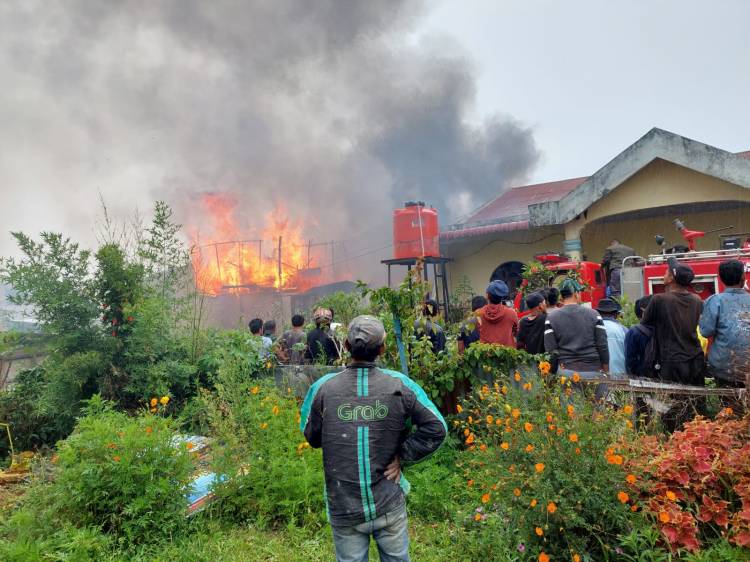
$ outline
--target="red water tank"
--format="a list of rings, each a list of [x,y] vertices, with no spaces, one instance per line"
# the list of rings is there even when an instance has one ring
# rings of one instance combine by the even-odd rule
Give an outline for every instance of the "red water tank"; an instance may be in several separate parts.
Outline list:
[[[404,208],[394,210],[393,221],[393,242],[395,259],[425,257],[440,257],[438,214],[436,209],[426,208],[424,202],[406,202]]]

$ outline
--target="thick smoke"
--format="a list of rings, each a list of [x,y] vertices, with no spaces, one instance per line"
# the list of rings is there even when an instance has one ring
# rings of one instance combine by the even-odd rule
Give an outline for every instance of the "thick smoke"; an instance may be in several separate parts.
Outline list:
[[[171,202],[184,222],[200,225],[199,194],[228,191],[241,201],[240,223],[249,228],[279,200],[311,227],[310,238],[346,240],[349,256],[389,243],[391,207],[417,197],[440,208],[443,224],[455,220],[512,182],[522,181],[538,159],[531,132],[507,117],[497,116],[477,125],[467,122],[476,93],[472,65],[450,40],[443,38],[420,39],[414,35],[424,8],[423,3],[394,0],[300,0],[248,1],[148,0],[117,3],[89,0],[0,3],[0,182],[4,210],[0,254],[13,252],[9,230],[60,230],[84,241],[92,240],[99,191],[116,215],[149,208],[156,197]]]

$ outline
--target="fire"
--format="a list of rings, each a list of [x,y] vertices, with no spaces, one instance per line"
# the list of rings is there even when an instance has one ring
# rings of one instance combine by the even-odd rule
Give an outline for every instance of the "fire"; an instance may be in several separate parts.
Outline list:
[[[217,295],[224,292],[246,292],[266,288],[274,288],[278,290],[301,290],[320,282],[321,271],[318,267],[319,257],[317,247],[303,237],[303,224],[291,218],[283,205],[277,204],[274,209],[263,217],[262,224],[244,228],[237,225],[238,201],[229,194],[205,194],[200,201],[200,208],[208,223],[208,232],[189,229],[193,244],[192,260],[198,286],[206,294]]]

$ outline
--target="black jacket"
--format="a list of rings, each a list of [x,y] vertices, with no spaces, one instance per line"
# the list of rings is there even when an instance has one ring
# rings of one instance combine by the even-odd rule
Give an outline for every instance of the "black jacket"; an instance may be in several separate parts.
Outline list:
[[[386,479],[383,471],[397,455],[403,464],[418,462],[438,449],[446,437],[447,427],[443,418],[419,385],[401,373],[377,368],[371,363],[351,364],[344,372],[327,374],[310,387],[302,407],[300,425],[309,444],[316,449],[322,446],[329,520],[333,525],[350,526],[370,521],[401,506],[409,484],[402,475],[400,484]],[[411,424],[417,428],[412,433],[408,429]]]

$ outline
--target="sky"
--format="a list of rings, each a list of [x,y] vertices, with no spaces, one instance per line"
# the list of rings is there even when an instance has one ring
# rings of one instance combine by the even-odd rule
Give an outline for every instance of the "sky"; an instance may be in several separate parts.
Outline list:
[[[604,2],[595,0],[467,0],[460,2],[444,0],[428,15],[423,27],[431,33],[446,33],[455,37],[475,62],[478,77],[476,115],[505,111],[533,129],[534,137],[542,155],[530,178],[534,183],[590,175],[655,126],[734,152],[750,150],[750,44],[747,33],[750,22],[750,2],[743,0],[613,0]]]
[[[251,232],[281,201],[309,230],[309,238],[344,241],[347,256],[362,255],[360,267],[376,261],[389,243],[391,209],[412,198],[423,199],[439,208],[443,224],[456,221],[507,187],[592,174],[654,126],[733,151],[750,150],[750,43],[747,39],[750,3],[743,0],[502,1],[478,0],[262,1],[134,0],[116,5],[78,0],[33,0],[0,3],[0,189],[2,200],[0,256],[15,253],[10,231],[61,231],[89,246],[95,243],[102,196],[113,216],[124,220],[137,208],[146,215],[154,199],[167,199],[181,221],[211,237],[201,200],[218,192],[237,204],[238,223]]]

